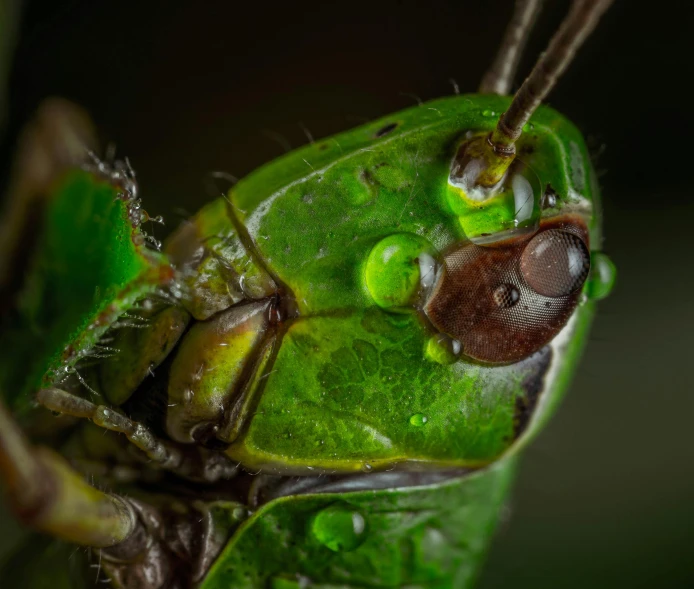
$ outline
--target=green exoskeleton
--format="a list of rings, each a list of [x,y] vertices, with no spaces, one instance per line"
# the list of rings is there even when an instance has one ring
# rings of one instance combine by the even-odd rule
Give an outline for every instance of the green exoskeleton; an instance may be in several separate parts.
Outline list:
[[[36,588],[85,586],[96,578],[111,586],[146,589],[199,587],[206,588],[469,587],[474,581],[512,481],[518,453],[548,419],[571,378],[598,300],[609,292],[615,271],[602,248],[597,182],[582,137],[570,121],[540,104],[610,1],[577,0],[546,51],[514,97],[507,97],[518,59],[541,2],[520,0],[498,57],[476,94],[442,98],[301,148],[255,171],[172,233],[161,253],[139,225],[145,220],[131,164],[92,156],[76,169],[70,165],[90,143],[89,124],[75,108],[59,101],[46,105],[27,137],[18,165],[5,224],[0,280],[5,312],[0,380],[5,406],[0,406],[0,470],[10,505],[26,526],[60,540],[33,539],[5,567],[3,586]],[[71,543],[94,549],[74,553]]]

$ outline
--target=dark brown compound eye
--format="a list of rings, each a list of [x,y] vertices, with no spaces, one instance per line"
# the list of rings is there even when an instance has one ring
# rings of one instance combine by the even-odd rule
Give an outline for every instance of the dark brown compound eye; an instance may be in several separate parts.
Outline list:
[[[549,343],[564,326],[578,304],[580,289],[588,274],[590,258],[583,236],[585,232],[579,225],[564,225],[560,228],[541,229],[532,239],[518,240],[499,247],[487,247],[467,243],[445,254],[443,274],[425,307],[426,314],[437,329],[461,343],[463,355],[485,363],[495,364],[515,362],[527,357]]]
[[[590,257],[587,247],[581,238],[572,233],[556,229],[551,229],[538,234],[526,245],[520,260],[520,269],[524,279],[533,290],[542,295],[549,297],[562,297],[570,294],[581,288],[587,277],[590,265]]]

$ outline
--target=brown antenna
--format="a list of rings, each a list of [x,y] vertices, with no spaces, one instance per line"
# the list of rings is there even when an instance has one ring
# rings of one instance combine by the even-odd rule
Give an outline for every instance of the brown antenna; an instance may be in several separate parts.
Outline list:
[[[574,57],[578,49],[597,24],[598,20],[614,0],[573,0],[569,13],[562,23],[552,39],[546,51],[542,55],[514,97],[509,107],[499,120],[495,129],[488,138],[487,169],[480,176],[477,183],[486,186],[491,186],[498,183],[515,156],[515,144],[521,134],[523,127],[548,94]]]
[[[519,61],[525,46],[542,7],[543,0],[516,0],[513,16],[507,28],[499,50],[493,63],[482,79],[479,89],[479,93],[490,93],[502,95],[509,94],[517,69]]]

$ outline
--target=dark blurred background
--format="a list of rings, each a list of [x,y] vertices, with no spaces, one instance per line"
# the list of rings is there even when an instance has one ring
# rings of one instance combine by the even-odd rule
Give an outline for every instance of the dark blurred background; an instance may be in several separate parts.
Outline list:
[[[496,538],[481,584],[481,588],[694,587],[694,450],[690,433],[694,410],[691,380],[694,327],[691,231],[694,219],[689,160],[694,126],[691,96],[694,8],[687,4],[650,3],[646,11],[629,0],[617,0],[548,101],[574,121],[596,148],[604,198],[606,249],[619,267],[619,283],[612,297],[603,302],[579,375],[555,419],[527,453],[508,520]],[[305,128],[317,139],[417,103],[452,93],[451,77],[463,91],[474,91],[496,48],[511,12],[512,0],[326,2],[307,0],[298,3],[105,0],[26,0],[10,77],[7,126],[0,153],[0,165],[5,173],[17,132],[45,96],[62,95],[88,108],[104,140],[116,143],[119,154],[129,156],[139,175],[143,198],[150,213],[165,215],[169,228],[211,198],[202,181],[208,171],[221,170],[240,176],[283,153],[282,140],[295,147],[307,142]],[[526,74],[568,7],[568,0],[548,2],[520,68]]]

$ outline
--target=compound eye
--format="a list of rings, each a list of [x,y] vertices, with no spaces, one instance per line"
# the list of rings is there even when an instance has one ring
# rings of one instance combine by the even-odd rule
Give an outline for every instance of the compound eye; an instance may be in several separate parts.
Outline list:
[[[579,290],[587,278],[590,266],[590,255],[586,246],[582,239],[575,234],[556,229],[552,229],[537,234],[526,246],[521,256],[520,263],[520,271],[527,284],[537,293],[544,296],[554,298],[567,296]]]
[[[460,344],[464,355],[484,363],[497,364],[517,362],[527,357],[549,343],[565,325],[579,303],[580,290],[588,275],[590,267],[589,250],[583,237],[588,232],[578,223],[566,223],[560,228],[556,226],[542,230],[529,239],[518,238],[494,247],[486,247],[466,242],[444,254],[442,275],[423,309],[434,327]]]

